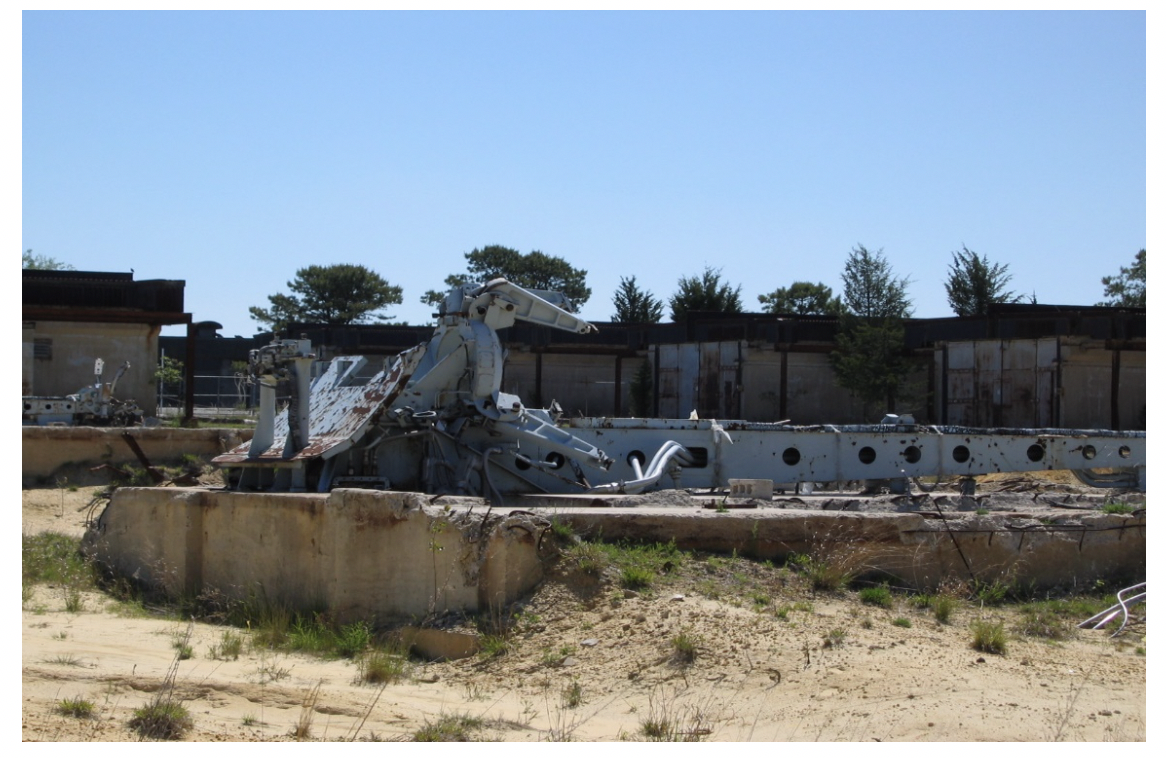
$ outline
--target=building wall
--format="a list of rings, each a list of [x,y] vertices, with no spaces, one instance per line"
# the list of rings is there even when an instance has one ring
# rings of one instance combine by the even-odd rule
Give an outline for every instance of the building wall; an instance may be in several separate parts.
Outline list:
[[[118,382],[114,395],[122,400],[134,399],[147,415],[154,415],[156,408],[154,373],[160,327],[140,324],[67,322],[63,321],[24,321],[22,330],[23,394],[35,396],[62,396],[75,393],[82,387],[95,384],[94,361],[99,358],[105,360],[101,382],[111,382],[122,363],[128,360],[131,366]]]
[[[1146,355],[1144,351],[1108,350],[1094,342],[1073,341],[1061,345],[1061,390],[1060,394],[1061,414],[1060,424],[1068,428],[1138,430],[1146,429]]]
[[[943,423],[980,427],[1040,428],[1045,427],[1092,429],[1145,430],[1146,409],[1145,350],[1111,349],[1104,341],[1067,337],[1047,337],[1038,339],[986,340],[946,343],[935,350],[935,369],[942,386],[935,399],[935,414]]]
[[[630,416],[629,386],[641,360],[652,360],[656,376],[658,418],[686,418],[695,410],[700,417],[770,422],[786,420],[798,425],[876,423],[890,409],[864,406],[836,383],[827,350],[789,351],[764,343],[730,341],[651,346],[636,357],[511,350],[503,378],[503,390],[520,396],[529,407],[541,407],[555,399],[568,415]],[[980,340],[937,346],[932,357],[920,356],[918,368],[909,375],[895,412],[913,414],[918,422],[985,427],[1038,428],[1145,429],[1145,351],[1109,349],[1103,341],[1050,336],[1042,339]]]
[[[745,417],[749,420],[772,422],[787,420],[793,424],[806,425],[825,423],[852,423],[861,419],[862,405],[851,397],[849,392],[836,385],[828,354],[824,352],[795,352],[762,345],[750,350],[743,371],[743,407]]]
[[[625,369],[617,385],[616,378],[618,357],[611,355],[598,355],[563,353],[539,353],[511,350],[506,363],[503,381],[504,390],[523,398],[524,403],[533,407],[548,405],[554,400],[569,416],[615,416],[617,393],[624,413],[628,412],[627,387],[632,378]],[[541,360],[541,383],[537,382]]]

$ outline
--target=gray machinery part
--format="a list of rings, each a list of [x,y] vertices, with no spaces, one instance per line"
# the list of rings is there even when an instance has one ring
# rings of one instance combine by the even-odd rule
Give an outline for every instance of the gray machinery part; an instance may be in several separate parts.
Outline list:
[[[336,486],[360,486],[486,496],[496,501],[505,495],[527,493],[638,493],[666,487],[705,489],[728,487],[729,478],[771,480],[781,487],[803,491],[823,483],[865,481],[869,487],[904,492],[910,479],[957,476],[974,485],[973,477],[989,473],[1070,470],[1094,485],[1145,489],[1146,433],[1060,429],[981,429],[916,425],[910,417],[887,416],[879,425],[811,426],[704,419],[561,418],[556,409],[528,409],[518,396],[500,391],[506,354],[496,332],[520,321],[583,334],[595,328],[570,312],[562,296],[523,289],[503,279],[453,288],[443,303],[432,338],[400,356],[367,381],[355,378],[364,358],[337,358],[310,385],[307,379],[314,357],[308,340],[277,340],[252,354],[251,374],[261,387],[260,422],[254,440],[214,459],[237,489],[326,491]],[[275,412],[276,384],[289,385],[291,411]]]

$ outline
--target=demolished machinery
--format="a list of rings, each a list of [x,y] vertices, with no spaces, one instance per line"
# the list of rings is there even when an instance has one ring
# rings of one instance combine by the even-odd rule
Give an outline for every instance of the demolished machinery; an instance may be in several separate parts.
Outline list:
[[[81,388],[75,393],[63,397],[23,396],[22,424],[47,426],[54,425],[76,425],[129,426],[140,421],[143,413],[134,400],[123,400],[113,397],[117,384],[130,367],[130,361],[124,361],[110,382],[101,382],[104,365],[103,358],[96,358],[94,365],[95,383]]]
[[[910,480],[922,477],[970,477],[997,472],[1069,470],[1090,485],[1145,489],[1146,433],[1053,429],[979,429],[914,424],[910,417],[888,416],[878,425],[807,426],[707,419],[565,418],[555,409],[527,408],[518,396],[500,391],[505,353],[497,333],[519,320],[582,334],[595,328],[572,313],[563,295],[524,289],[502,279],[454,288],[443,302],[432,339],[402,354],[369,379],[358,378],[367,362],[363,357],[337,357],[313,380],[314,355],[309,340],[279,339],[250,354],[250,372],[260,391],[260,414],[253,440],[213,459],[225,471],[230,487],[242,490],[325,491],[344,486],[483,496],[499,503],[504,496],[534,493],[643,493],[662,488],[711,489],[728,487],[731,479],[772,481],[777,487],[808,489],[825,482],[878,481],[894,492],[906,491]],[[279,385],[286,384],[287,408],[276,413]]]

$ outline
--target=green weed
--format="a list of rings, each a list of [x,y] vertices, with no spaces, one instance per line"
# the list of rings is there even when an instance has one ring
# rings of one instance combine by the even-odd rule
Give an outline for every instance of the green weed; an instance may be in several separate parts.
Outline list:
[[[1019,633],[1029,636],[1041,637],[1052,640],[1064,640],[1070,636],[1072,627],[1058,615],[1055,608],[1048,603],[1032,603],[1021,607],[1021,618],[1016,629]]]
[[[672,637],[670,643],[675,657],[679,662],[687,664],[693,663],[696,660],[702,640],[700,637],[685,630],[683,630]]]
[[[886,608],[891,608],[893,604],[893,598],[889,589],[884,586],[862,588],[859,592],[859,597],[862,602],[868,604]]]
[[[360,621],[355,623],[343,626],[335,633],[334,642],[335,651],[340,657],[352,659],[357,657],[370,647],[373,638],[371,627],[367,622]]]
[[[584,703],[583,692],[582,686],[578,681],[573,679],[570,684],[565,687],[561,693],[561,700],[565,708],[575,708]]]
[[[568,548],[565,553],[567,557],[579,570],[588,575],[597,577],[601,575],[609,565],[608,555],[595,543],[585,542],[579,542]]]
[[[946,624],[950,623],[951,614],[958,605],[958,600],[950,594],[941,594],[935,596],[932,600],[930,605],[933,615],[939,623]]]
[[[854,572],[845,561],[836,561],[828,557],[815,557],[805,554],[796,554],[790,557],[790,566],[806,578],[814,590],[826,592],[835,592],[848,585],[854,576]]]
[[[193,721],[186,707],[167,698],[149,703],[135,710],[128,725],[141,736],[149,739],[172,740],[180,739],[193,725]]]
[[[359,680],[364,683],[373,684],[395,683],[407,678],[410,670],[410,666],[407,652],[398,646],[371,648],[358,659]]]
[[[56,711],[61,714],[67,716],[80,719],[90,719],[96,717],[96,707],[91,701],[78,697],[60,700],[55,707]]]
[[[973,635],[972,645],[974,649],[991,654],[1005,654],[1007,647],[1007,635],[1002,622],[991,622],[984,619],[977,619],[972,622],[971,627]]]
[[[1006,601],[1012,592],[1012,585],[995,579],[991,582],[976,582],[973,587],[973,597],[979,602],[984,605],[1001,605]]]
[[[837,628],[832,628],[823,638],[823,647],[828,648],[835,648],[842,647],[845,643],[848,633],[845,629]]]
[[[444,715],[434,722],[426,721],[413,735],[413,741],[420,742],[462,742],[473,741],[476,733],[483,727],[482,719],[463,714],[461,715]]]
[[[511,645],[511,642],[508,636],[487,634],[480,637],[479,642],[479,654],[487,658],[501,657],[508,653]]]
[[[650,569],[646,567],[637,565],[630,565],[623,568],[620,574],[620,583],[624,588],[634,590],[641,590],[650,587],[656,578],[655,573]]]
[[[208,656],[213,660],[237,660],[242,651],[243,641],[243,637],[232,630],[224,630],[221,635],[218,643],[210,646],[208,652]]]

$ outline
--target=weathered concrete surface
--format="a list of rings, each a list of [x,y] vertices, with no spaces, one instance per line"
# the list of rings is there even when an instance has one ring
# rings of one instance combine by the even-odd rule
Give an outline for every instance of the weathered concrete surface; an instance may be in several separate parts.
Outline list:
[[[525,511],[493,511],[471,498],[442,498],[435,503],[419,494],[338,489],[329,494],[248,493],[167,487],[120,489],[86,539],[87,549],[115,571],[178,595],[194,596],[212,589],[234,599],[272,602],[302,610],[327,609],[338,621],[430,619],[448,612],[474,612],[509,604],[534,588],[544,576],[538,543],[551,518],[570,524],[580,535],[608,540],[675,542],[678,547],[777,560],[794,553],[806,554],[857,574],[891,575],[902,585],[931,590],[948,581],[1002,581],[1030,588],[1090,586],[1098,579],[1121,581],[1146,576],[1146,511],[1110,516],[1095,511],[971,514],[849,512],[771,508],[718,512],[700,507],[549,508],[533,515]]]
[[[137,465],[137,458],[121,436],[127,432],[136,440],[151,463],[156,465],[180,460],[185,453],[210,458],[240,444],[250,438],[252,430],[240,430],[168,428],[58,427],[22,426],[22,487],[28,487],[53,482],[61,472],[66,472],[71,484],[103,483],[109,480],[108,475],[95,476],[91,482],[85,480],[89,468],[103,464],[119,466],[129,463]]]
[[[553,517],[572,525],[580,535],[601,535],[605,541],[674,541],[679,548],[731,553],[762,559],[782,559],[793,553],[807,554],[859,573],[887,573],[909,586],[931,590],[948,580],[1005,581],[1027,587],[1091,586],[1095,580],[1146,576],[1146,523],[1144,510],[1130,516],[1095,512],[1053,512],[1038,518],[1030,513],[959,514],[883,513],[777,509],[731,510],[725,514],[706,509],[650,508],[626,509],[558,508]]]
[[[211,589],[233,599],[276,603],[298,610],[326,609],[339,621],[432,617],[446,612],[474,611],[513,602],[540,582],[544,574],[536,552],[543,521],[528,516],[483,518],[484,510],[456,510],[426,505],[428,499],[418,494],[338,489],[329,494],[246,493],[168,487],[119,489],[86,538],[86,550],[117,573],[177,595],[195,596]]]

